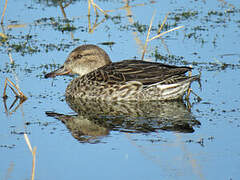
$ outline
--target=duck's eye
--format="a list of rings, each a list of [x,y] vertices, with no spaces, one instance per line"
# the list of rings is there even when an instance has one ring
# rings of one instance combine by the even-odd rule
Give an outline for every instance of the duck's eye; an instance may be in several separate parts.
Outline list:
[[[83,57],[81,54],[76,54],[78,55],[74,56],[74,59],[79,59]]]

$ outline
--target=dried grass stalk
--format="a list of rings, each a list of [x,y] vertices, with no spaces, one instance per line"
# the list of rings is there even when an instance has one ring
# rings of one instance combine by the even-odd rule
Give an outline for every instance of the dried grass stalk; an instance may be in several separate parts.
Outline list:
[[[151,41],[164,35],[167,33],[171,32],[178,29],[185,27],[183,26],[178,26],[180,27],[173,28],[169,30],[159,34],[151,38],[149,41]]]
[[[162,33],[160,33],[166,21],[169,14],[168,12],[165,17],[163,22],[158,30],[158,35],[155,36],[150,39],[149,38],[150,32],[152,27],[152,23],[155,15],[155,11],[154,13],[151,20],[148,31],[146,39],[143,50],[142,57],[141,59],[143,60],[144,58],[144,56],[146,52],[148,42],[153,40],[157,38],[159,38],[167,33],[171,32],[178,29],[185,27],[183,26],[176,27]]]
[[[154,10],[153,16],[152,16],[148,30],[147,35],[143,49],[142,58],[141,58],[143,61],[145,53],[147,48],[147,44],[149,40],[148,41],[150,33],[152,27],[152,23],[155,15],[155,11]]]
[[[32,164],[32,169],[31,180],[34,180],[35,174],[35,170],[36,156],[36,147],[33,148],[33,150],[29,139],[26,133],[24,133],[24,137],[29,149],[31,152],[33,157]]]
[[[97,17],[98,15],[97,9],[99,9],[106,17],[107,15],[108,14],[95,3],[94,2],[93,0],[88,0],[88,16],[90,16],[90,14],[91,4],[93,6],[95,14],[96,14]]]
[[[20,99],[26,100],[27,98],[22,92],[10,79],[6,78],[5,80],[4,87],[3,97],[7,97],[6,94],[6,89],[7,85],[10,87],[16,96],[22,98]],[[14,87],[17,91],[17,92],[12,88]]]
[[[170,13],[167,13],[160,27],[157,32],[157,34],[161,34],[160,33],[166,21],[169,14]]]
[[[28,137],[26,133],[24,133],[24,137],[30,151],[33,152],[31,144]]]
[[[35,146],[32,152],[33,159],[32,164],[32,173],[31,180],[34,180],[35,174],[35,170],[36,156],[36,148]]]
[[[4,17],[7,6],[7,4],[8,0],[5,0],[5,3],[2,15],[1,20],[1,24],[3,24]]]

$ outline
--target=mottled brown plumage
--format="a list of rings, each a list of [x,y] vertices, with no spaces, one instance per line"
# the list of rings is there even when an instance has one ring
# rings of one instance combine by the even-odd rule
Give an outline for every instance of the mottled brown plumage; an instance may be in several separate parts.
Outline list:
[[[119,62],[112,63],[106,52],[97,46],[93,45],[82,45],[71,52],[63,66],[57,70],[45,75],[45,77],[52,77],[65,74],[74,73],[79,74],[80,76],[71,81],[66,90],[65,95],[76,98],[105,100],[110,101],[118,101],[122,100],[133,101],[166,100],[180,99],[188,89],[192,81],[199,79],[199,76],[195,76],[189,77],[184,74],[193,68],[182,66],[184,67],[173,66],[160,63],[142,61],[140,60],[126,60]]]

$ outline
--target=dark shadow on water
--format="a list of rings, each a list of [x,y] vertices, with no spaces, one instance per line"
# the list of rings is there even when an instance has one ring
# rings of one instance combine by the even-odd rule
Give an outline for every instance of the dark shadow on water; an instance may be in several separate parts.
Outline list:
[[[107,102],[85,101],[81,99],[70,99],[66,99],[68,105],[78,114],[74,115],[66,115],[54,112],[47,111],[46,115],[57,119],[64,123],[71,133],[73,137],[81,142],[96,143],[101,142],[101,137],[107,136],[112,131],[116,131],[132,133],[147,133],[154,132],[158,130],[171,131],[185,133],[194,133],[194,127],[201,125],[182,101],[177,101],[163,102],[159,101],[145,102]]]

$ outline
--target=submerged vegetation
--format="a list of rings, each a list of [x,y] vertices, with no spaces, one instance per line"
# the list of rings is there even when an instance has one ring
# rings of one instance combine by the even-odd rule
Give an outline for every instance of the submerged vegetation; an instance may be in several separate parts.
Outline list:
[[[206,15],[198,16],[203,12],[193,11],[183,11],[179,10],[176,12],[171,12],[168,17],[168,21],[162,27],[163,31],[166,31],[170,29],[180,25],[184,25],[187,21],[186,20],[202,22],[198,24],[189,28],[187,25],[185,28],[185,37],[189,39],[193,39],[197,42],[203,45],[208,41],[206,38],[210,33],[216,33],[215,37],[219,36],[219,33],[209,31],[209,28],[217,29],[220,23],[225,23],[227,18],[229,19],[226,21],[232,21],[237,24],[239,24],[239,20],[235,20],[234,17],[240,14],[240,10],[235,8],[230,10],[223,11],[223,10],[219,11],[215,10],[208,11]],[[13,20],[9,26],[8,33],[0,36],[0,42],[1,44],[0,51],[4,52],[6,49],[10,52],[20,53],[21,55],[38,53],[42,52],[57,51],[64,50],[79,44],[80,39],[67,40],[63,39],[58,40],[58,43],[53,43],[46,38],[41,40],[39,38],[37,34],[31,31],[26,34],[26,32],[22,32],[19,34],[12,33],[14,27],[19,23]],[[62,33],[73,32],[87,32],[88,28],[84,22],[84,24],[80,23],[81,18],[77,18],[69,19],[57,17],[45,17],[33,21],[33,22],[28,25],[30,29],[53,29],[53,31],[58,31]],[[112,21],[114,26],[121,31],[127,31],[138,32],[144,35],[147,31],[150,25],[143,24],[139,21],[136,21],[131,24],[121,23],[130,17],[126,16],[126,17],[119,15],[112,15],[106,18],[104,24],[108,21]],[[157,25],[153,25],[151,29],[151,33],[156,33],[161,26],[161,21]],[[217,38],[213,42],[215,47],[217,45]],[[85,41],[85,39],[81,39],[81,41]]]

